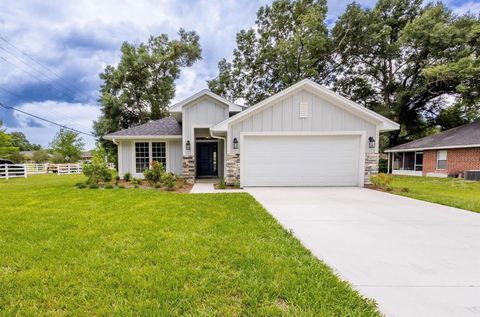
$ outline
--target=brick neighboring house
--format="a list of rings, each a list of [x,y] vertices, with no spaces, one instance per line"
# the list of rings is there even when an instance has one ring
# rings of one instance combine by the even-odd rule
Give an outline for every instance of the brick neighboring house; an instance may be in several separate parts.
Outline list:
[[[448,130],[441,133],[423,138],[417,140],[393,147],[385,151],[388,153],[388,169],[394,174],[403,175],[448,177],[446,176],[458,177],[462,177],[466,170],[480,170],[480,121]]]

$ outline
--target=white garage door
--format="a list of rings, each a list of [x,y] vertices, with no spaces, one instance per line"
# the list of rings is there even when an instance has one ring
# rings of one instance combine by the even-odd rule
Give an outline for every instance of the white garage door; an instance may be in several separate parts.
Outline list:
[[[241,180],[242,186],[359,186],[360,154],[360,148],[361,137],[357,135],[300,135],[285,136],[245,135],[243,141],[240,158],[241,162]]]

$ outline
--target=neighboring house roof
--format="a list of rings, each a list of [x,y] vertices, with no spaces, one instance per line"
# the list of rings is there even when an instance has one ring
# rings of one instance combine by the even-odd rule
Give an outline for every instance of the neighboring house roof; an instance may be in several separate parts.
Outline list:
[[[127,129],[122,130],[105,135],[104,139],[110,140],[117,139],[139,138],[146,137],[156,137],[160,136],[167,137],[172,137],[181,136],[182,132],[182,128],[178,121],[174,117],[170,116],[169,117],[157,120],[152,121]]]
[[[480,147],[480,121],[476,122],[451,129],[438,134],[429,136],[413,141],[393,147],[384,152],[392,152],[407,151],[430,149],[444,149],[453,148],[476,147]]]
[[[252,115],[265,106],[273,104],[276,100],[280,99],[293,92],[302,89],[307,89],[324,99],[353,113],[360,117],[379,125],[380,125],[380,131],[389,131],[399,129],[399,124],[344,97],[308,79],[305,79],[260,102],[237,114],[221,122],[211,129],[218,132],[227,131],[229,124],[231,124],[239,121],[247,116]]]
[[[170,107],[170,112],[182,112],[182,107],[187,104],[197,99],[207,96],[212,98],[228,106],[229,108],[229,112],[238,112],[242,111],[245,107],[231,102],[224,98],[214,93],[207,89],[204,89],[193,95],[175,104]]]
[[[19,153],[25,156],[32,157],[33,157],[33,151],[20,151]]]
[[[81,157],[84,158],[92,157],[92,151],[90,150],[88,151],[86,151],[82,152]]]

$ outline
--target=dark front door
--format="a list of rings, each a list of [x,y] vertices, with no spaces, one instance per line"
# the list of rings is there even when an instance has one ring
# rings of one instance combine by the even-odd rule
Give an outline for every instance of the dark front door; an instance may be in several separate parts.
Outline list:
[[[197,169],[197,176],[201,177],[212,176],[218,176],[217,169],[217,160],[218,156],[217,147],[217,143],[208,143],[202,142],[196,144]]]

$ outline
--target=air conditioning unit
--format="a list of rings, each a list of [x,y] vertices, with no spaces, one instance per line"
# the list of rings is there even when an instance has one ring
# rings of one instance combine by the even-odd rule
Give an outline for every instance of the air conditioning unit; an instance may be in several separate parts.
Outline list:
[[[465,180],[476,181],[480,181],[480,170],[466,170],[464,173],[464,178]]]

